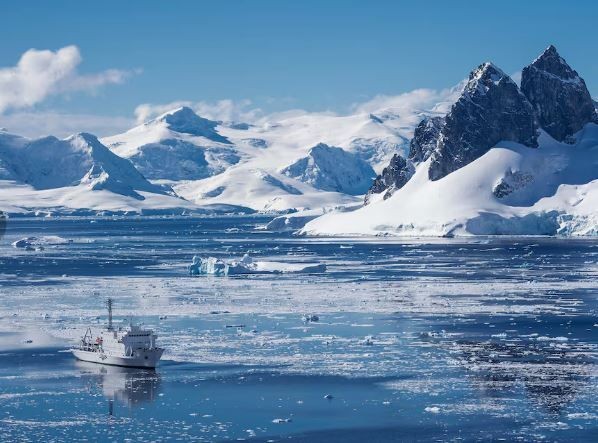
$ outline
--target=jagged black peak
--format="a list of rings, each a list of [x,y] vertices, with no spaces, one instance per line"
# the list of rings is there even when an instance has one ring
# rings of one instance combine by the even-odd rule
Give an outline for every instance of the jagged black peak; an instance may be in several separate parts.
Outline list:
[[[579,74],[573,69],[570,66],[563,57],[561,57],[554,45],[551,45],[543,51],[541,55],[536,58],[531,64],[523,69],[537,69],[559,77],[563,79],[570,80],[579,77]]]
[[[377,176],[365,197],[364,204],[368,204],[373,194],[378,194],[385,192],[383,199],[388,198],[397,190],[403,187],[409,180],[414,173],[414,169],[412,163],[408,161],[398,154],[394,154],[390,161],[388,166],[384,168],[381,174]]]
[[[521,90],[533,106],[540,126],[549,134],[558,141],[573,142],[575,133],[581,129],[586,123],[598,121],[595,106],[584,81],[567,63],[559,54],[555,47],[551,44],[544,52],[522,71]]]
[[[530,103],[510,77],[492,63],[487,62],[472,71],[467,85],[462,95],[452,107],[441,130],[437,147],[431,157],[429,176],[430,180],[437,180],[470,163],[483,155],[500,141],[505,140],[513,141],[532,147],[537,147],[538,129],[533,109]]]
[[[510,77],[493,63],[491,62],[485,62],[470,72],[467,84],[464,89],[464,92],[472,93],[481,87],[488,88],[501,82],[506,82],[510,84],[516,85]]]
[[[408,158],[415,163],[426,161],[435,150],[440,132],[445,122],[445,117],[427,117],[422,120],[414,130],[414,134],[410,142],[410,148]]]

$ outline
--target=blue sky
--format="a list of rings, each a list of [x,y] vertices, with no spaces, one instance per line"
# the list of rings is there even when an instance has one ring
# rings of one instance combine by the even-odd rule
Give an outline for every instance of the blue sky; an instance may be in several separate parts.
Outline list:
[[[592,94],[598,96],[598,59],[595,55],[598,39],[594,29],[598,11],[598,3],[588,1],[511,1],[489,2],[441,1],[275,1],[109,1],[93,2],[71,1],[34,2],[23,0],[2,6],[2,26],[0,32],[0,68],[15,66],[23,53],[31,48],[56,50],[71,45],[77,45],[82,59],[76,70],[83,76],[114,69],[127,73],[126,78],[96,88],[54,93],[30,106],[5,112],[62,112],[131,117],[138,104],[145,103],[161,104],[181,100],[214,102],[221,99],[246,100],[267,112],[298,108],[314,111],[329,110],[345,113],[352,103],[364,101],[378,94],[393,95],[419,88],[444,88],[454,85],[479,63],[490,59],[509,73],[518,71],[551,42],[585,79]]]

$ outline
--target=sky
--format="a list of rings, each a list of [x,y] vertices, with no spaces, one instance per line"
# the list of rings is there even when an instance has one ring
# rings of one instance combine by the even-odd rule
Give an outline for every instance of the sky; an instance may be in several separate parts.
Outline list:
[[[0,126],[29,135],[88,131],[103,135],[118,132],[176,103],[189,103],[209,117],[240,120],[292,109],[345,113],[378,96],[395,96],[420,88],[439,90],[453,86],[466,77],[469,71],[484,61],[491,60],[508,73],[517,73],[550,44],[555,44],[563,57],[584,77],[593,96],[598,96],[598,57],[594,56],[598,35],[594,30],[598,12],[598,2],[586,1],[425,1],[281,0],[225,1],[113,1],[89,2],[57,0],[50,2],[20,0],[2,5],[0,35]]]

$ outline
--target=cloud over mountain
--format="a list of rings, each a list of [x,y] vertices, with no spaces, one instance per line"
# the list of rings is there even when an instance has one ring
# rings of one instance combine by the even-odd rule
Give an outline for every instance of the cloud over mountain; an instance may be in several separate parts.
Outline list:
[[[114,69],[110,69],[90,74],[80,74],[77,68],[83,60],[78,46],[70,45],[56,51],[31,49],[24,52],[15,66],[0,68],[0,114],[10,109],[20,109],[29,108],[43,101],[50,96],[75,92],[93,92],[104,85],[121,83],[136,72]]]

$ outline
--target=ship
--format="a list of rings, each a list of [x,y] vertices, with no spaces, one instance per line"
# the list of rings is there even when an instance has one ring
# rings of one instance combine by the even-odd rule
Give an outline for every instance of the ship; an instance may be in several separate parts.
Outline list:
[[[161,347],[157,346],[157,336],[152,330],[144,329],[137,325],[130,323],[128,327],[114,328],[112,318],[113,300],[109,298],[107,302],[108,312],[108,322],[107,327],[94,337],[91,328],[88,328],[76,347],[71,350],[73,354],[78,360],[105,365],[139,368],[146,368],[155,369],[164,351]]]

